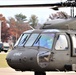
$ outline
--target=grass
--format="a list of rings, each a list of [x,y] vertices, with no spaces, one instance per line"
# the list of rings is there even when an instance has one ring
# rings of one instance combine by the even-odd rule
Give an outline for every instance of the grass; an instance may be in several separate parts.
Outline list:
[[[6,58],[7,54],[0,54],[0,68],[4,68],[9,66],[8,65],[6,61]]]

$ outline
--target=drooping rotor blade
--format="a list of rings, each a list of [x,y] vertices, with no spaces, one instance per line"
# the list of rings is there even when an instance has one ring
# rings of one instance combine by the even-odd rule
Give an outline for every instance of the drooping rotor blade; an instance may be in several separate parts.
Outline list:
[[[70,3],[72,2],[63,2],[65,3],[59,2],[61,3],[57,3],[47,4],[22,4],[18,5],[20,4],[14,5],[0,5],[0,8],[7,8],[10,7],[8,8],[17,7],[49,7],[53,6],[64,7],[68,7],[72,6],[76,7],[76,2]]]
[[[14,5],[0,5],[0,8],[4,8],[7,7],[5,8],[12,7],[45,7],[56,6],[54,5],[59,6],[61,6],[61,3],[57,3],[55,4],[26,4]]]
[[[76,7],[76,2],[61,2],[59,3],[54,3],[50,4],[52,3],[46,4],[21,4],[9,5],[0,5],[0,8],[10,8],[15,7],[13,8],[18,7],[46,7],[57,6],[55,7],[57,11],[57,7],[72,7],[70,6],[75,7]]]

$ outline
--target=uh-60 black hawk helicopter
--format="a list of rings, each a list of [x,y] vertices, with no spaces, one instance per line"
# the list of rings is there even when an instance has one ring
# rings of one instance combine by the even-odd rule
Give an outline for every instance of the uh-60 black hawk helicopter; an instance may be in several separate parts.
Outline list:
[[[46,75],[45,71],[59,71],[57,70],[64,71],[76,71],[76,18],[71,18],[69,19],[60,19],[59,21],[59,19],[49,22],[45,23],[43,27],[40,28],[42,29],[34,30],[36,29],[26,31],[22,33],[20,37],[16,43],[13,49],[14,50],[11,50],[8,54],[6,58],[8,65],[17,71],[34,71],[35,75]],[[66,2],[57,3],[49,4],[35,4],[19,5],[0,5],[1,8],[8,7],[48,7],[52,6],[59,7],[76,7],[76,1],[74,2],[68,2],[70,1]]]

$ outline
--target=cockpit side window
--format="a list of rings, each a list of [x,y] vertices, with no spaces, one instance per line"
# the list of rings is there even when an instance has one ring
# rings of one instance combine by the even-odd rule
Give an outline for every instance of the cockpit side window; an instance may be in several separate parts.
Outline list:
[[[58,35],[55,47],[56,50],[64,50],[68,49],[68,43],[67,39],[65,35],[61,34],[62,35]]]

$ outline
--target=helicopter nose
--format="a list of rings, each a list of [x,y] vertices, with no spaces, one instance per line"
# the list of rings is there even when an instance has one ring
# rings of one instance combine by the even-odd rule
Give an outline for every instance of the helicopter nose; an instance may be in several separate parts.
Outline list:
[[[38,51],[33,49],[26,49],[28,50],[23,50],[17,51],[19,50],[13,50],[8,54],[6,58],[8,65],[16,70],[25,71],[36,69],[37,69],[38,66],[37,61],[37,55]]]

